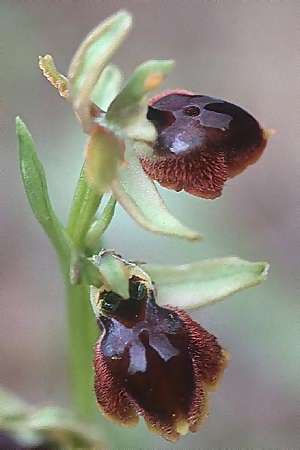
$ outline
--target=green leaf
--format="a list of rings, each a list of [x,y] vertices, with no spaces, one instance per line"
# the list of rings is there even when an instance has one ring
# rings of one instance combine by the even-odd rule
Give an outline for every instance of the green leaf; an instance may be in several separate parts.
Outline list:
[[[20,446],[29,447],[41,445],[53,448],[70,449],[79,448],[91,449],[95,448],[100,449],[104,449],[103,442],[103,435],[92,425],[82,422],[78,418],[68,411],[56,407],[36,408],[23,402],[10,392],[0,387],[0,432],[18,441]]]
[[[140,108],[144,107],[143,100],[146,94],[160,86],[162,82],[174,66],[174,62],[170,60],[150,60],[140,65],[131,76],[125,86],[117,96],[110,106],[107,113],[107,120],[119,124],[123,126],[132,123],[136,118],[140,116]]]
[[[81,422],[71,413],[62,409],[54,407],[48,407],[40,409],[28,417],[28,425],[31,429],[44,434],[47,438],[64,448],[72,449],[76,448],[105,449],[102,442],[103,436],[95,427],[89,424]]]
[[[225,297],[242,289],[254,286],[266,279],[269,266],[266,262],[249,262],[236,257],[225,257],[227,258],[209,259],[184,265],[176,266],[167,266],[146,264],[143,268],[150,276],[156,285],[158,292],[158,303],[161,305],[169,304],[180,308],[187,309],[198,308],[221,300]]]
[[[109,65],[105,67],[98,80],[92,92],[91,100],[100,108],[106,112],[110,104],[119,92],[122,80],[122,75],[118,67],[114,65]]]
[[[122,140],[117,137],[114,133],[106,128],[100,126],[96,126],[89,139],[86,149],[86,153],[85,172],[89,183],[96,189],[98,193],[103,193],[108,190],[112,181],[117,175],[118,168],[124,159],[124,144]]]
[[[110,223],[113,217],[115,210],[116,200],[111,196],[106,205],[102,213],[100,218],[94,221],[89,230],[86,236],[85,243],[88,250],[94,253],[99,252],[101,244],[100,241],[102,236],[106,230]]]
[[[104,286],[107,289],[111,290],[119,295],[125,299],[129,299],[129,280],[130,272],[128,269],[128,264],[121,258],[114,254],[114,252],[108,251],[103,251],[97,256],[92,259],[98,268],[103,278]]]
[[[34,143],[31,134],[21,119],[16,117],[16,128],[19,144],[20,169],[26,194],[32,210],[35,216],[47,234],[59,254],[63,258],[68,258],[70,251],[70,243],[66,234],[62,226],[58,220],[53,210],[49,197],[45,173],[42,165],[37,156]]]
[[[91,96],[101,73],[109,60],[113,54],[123,41],[131,28],[132,20],[131,15],[125,11],[121,11],[109,17],[97,27],[87,36],[78,49],[73,58],[69,69],[68,76],[74,108],[83,125],[85,130],[90,127],[90,114]]]
[[[118,177],[112,181],[111,187],[115,197],[132,218],[143,227],[153,232],[166,235],[171,235],[192,240],[196,240],[202,238],[199,234],[183,225],[175,218],[171,214],[167,209],[154,184],[150,178],[144,172],[134,150],[128,145],[126,151],[125,157],[127,164],[120,167]]]

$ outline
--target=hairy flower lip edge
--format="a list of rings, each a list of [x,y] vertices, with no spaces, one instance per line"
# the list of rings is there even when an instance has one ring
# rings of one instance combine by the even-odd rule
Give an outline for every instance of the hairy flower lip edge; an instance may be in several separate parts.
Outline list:
[[[177,442],[178,440],[189,432],[197,432],[201,427],[209,415],[210,399],[210,394],[217,390],[222,380],[224,372],[227,367],[230,360],[230,353],[226,350],[222,349],[223,363],[220,369],[220,372],[214,383],[210,384],[205,384],[202,392],[203,394],[203,404],[200,406],[204,409],[198,414],[198,420],[196,424],[190,428],[187,422],[183,421],[179,426],[181,425],[177,432],[177,435],[173,436],[166,434],[158,427],[148,423],[141,408],[130,398],[130,406],[133,410],[133,415],[131,410],[131,416],[126,417],[126,421],[122,418],[113,415],[104,411],[104,410],[97,400],[97,406],[102,415],[111,421],[119,425],[128,427],[129,428],[136,426],[139,422],[139,418],[143,417],[146,424],[149,430],[171,442]],[[100,355],[100,342],[98,341],[95,346],[95,353]],[[95,380],[95,389],[97,392],[97,385]],[[96,366],[96,361],[97,355],[94,361],[94,365]],[[109,373],[109,370],[106,366],[106,369]]]
[[[220,358],[218,372],[215,376],[213,380],[209,382],[204,382],[202,379],[203,388],[204,402],[201,406],[203,409],[198,416],[198,420],[194,425],[190,425],[187,431],[181,435],[183,435],[190,431],[195,432],[199,431],[204,421],[208,418],[209,414],[210,402],[210,394],[216,391],[222,381],[225,369],[227,368],[231,358],[230,352],[222,347],[219,343],[217,339],[213,334],[209,332],[199,324],[193,320],[187,312],[178,308],[172,306],[168,308],[177,313],[186,326],[187,322],[190,328],[189,332],[187,331],[189,335],[189,340],[192,341],[193,327],[199,327],[206,333],[213,337],[220,349]],[[196,377],[198,369],[195,354],[192,359],[194,374],[196,371]],[[195,345],[195,341],[194,344],[190,344],[191,346]]]
[[[193,376],[199,377],[195,385],[188,415],[175,422],[175,428],[166,429],[166,425],[160,424],[158,419],[155,422],[155,416],[151,416],[151,411],[145,411],[133,397],[127,392],[125,387],[120,380],[115,379],[101,350],[101,345],[102,339],[105,333],[102,333],[95,346],[95,356],[94,360],[95,378],[95,387],[98,409],[107,417],[115,422],[127,426],[133,426],[137,424],[139,416],[143,416],[149,430],[155,432],[171,442],[175,442],[183,435],[189,432],[196,432],[208,415],[209,403],[209,393],[216,390],[222,378],[223,373],[229,362],[229,353],[221,347],[214,335],[208,332],[196,322],[192,320],[186,312],[177,308],[165,306],[161,309],[166,309],[175,313],[182,323],[186,334],[189,351],[192,363]],[[211,365],[212,374],[209,374],[209,370],[205,365],[201,369],[201,362],[199,356],[199,344],[197,347],[197,338],[199,343],[203,343],[203,339],[209,337],[208,341],[212,346],[210,349],[218,349],[218,359],[215,353],[216,368],[213,364]],[[100,392],[103,392],[103,381],[106,389],[106,395],[109,399],[109,405],[108,409],[115,408],[117,404],[121,405],[121,410],[107,411],[107,406],[101,405]],[[211,358],[210,352],[206,354],[202,348],[205,363],[205,356]],[[205,381],[202,376],[207,378]],[[209,342],[210,338],[213,343]]]

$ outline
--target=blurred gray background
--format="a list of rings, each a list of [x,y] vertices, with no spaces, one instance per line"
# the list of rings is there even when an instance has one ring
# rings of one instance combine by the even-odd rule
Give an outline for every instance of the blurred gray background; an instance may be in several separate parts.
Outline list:
[[[54,252],[31,213],[20,182],[13,118],[18,114],[25,120],[35,139],[40,156],[46,168],[51,196],[60,217],[65,219],[83,156],[82,150],[85,139],[68,104],[61,99],[42,77],[37,65],[38,55],[49,53],[53,55],[60,71],[66,72],[71,56],[86,33],[101,20],[121,7],[129,9],[135,16],[135,26],[129,38],[114,59],[127,75],[142,61],[151,58],[175,58],[178,64],[165,85],[169,88],[179,87],[226,99],[245,107],[265,126],[277,130],[261,160],[227,185],[221,200],[207,201],[163,190],[162,194],[172,211],[186,223],[204,233],[206,239],[197,245],[170,238],[154,236],[138,227],[119,207],[112,226],[105,236],[105,246],[118,249],[125,257],[156,262],[185,262],[208,257],[235,255],[251,260],[268,260],[271,264],[270,278],[263,285],[236,295],[224,302],[195,313],[194,317],[218,337],[233,357],[219,390],[212,396],[210,417],[201,431],[183,439],[175,446],[149,434],[142,425],[137,431],[123,431],[121,448],[160,448],[197,449],[228,448],[299,448],[299,401],[299,291],[295,280],[299,269],[299,176],[299,134],[300,3],[296,0],[269,1],[133,0],[59,0],[0,0],[0,141],[1,155],[0,178],[0,283],[1,303],[0,326],[0,382],[34,403],[68,403],[68,382],[66,366],[66,331],[63,286]]]

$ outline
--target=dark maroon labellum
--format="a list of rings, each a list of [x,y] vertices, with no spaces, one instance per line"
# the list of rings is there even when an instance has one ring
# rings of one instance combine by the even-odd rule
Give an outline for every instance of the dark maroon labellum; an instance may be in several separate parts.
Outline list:
[[[156,304],[153,290],[146,287],[145,282],[134,276],[130,281],[130,299],[124,300],[111,291],[104,295],[102,303],[102,313],[99,319],[100,325],[104,332],[96,347],[95,366],[95,388],[98,402],[105,414],[124,424],[135,424],[138,419],[137,413],[143,415],[149,427],[170,440],[175,440],[188,431],[195,431],[203,418],[207,413],[206,394],[217,382],[225,366],[227,356],[217,342],[216,338],[193,321],[183,311],[160,307]]]
[[[154,99],[148,109],[147,117],[154,125],[158,134],[154,147],[154,158],[143,158],[142,162],[144,169],[149,176],[164,186],[177,191],[184,190],[194,195],[206,198],[215,198],[221,195],[223,185],[227,179],[235,176],[244,170],[249,164],[253,164],[261,155],[266,145],[267,140],[264,131],[254,117],[238,106],[220,99],[207,96],[173,92]]]

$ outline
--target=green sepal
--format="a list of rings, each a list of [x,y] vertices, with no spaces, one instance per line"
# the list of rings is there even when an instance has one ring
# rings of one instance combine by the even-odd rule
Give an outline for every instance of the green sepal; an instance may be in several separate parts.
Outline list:
[[[125,156],[127,164],[120,167],[117,177],[111,182],[111,188],[114,196],[132,218],[143,227],[158,234],[171,235],[191,240],[197,240],[201,238],[200,234],[190,229],[182,224],[169,212],[151,179],[145,173],[136,154],[136,152],[132,145],[128,141]]]
[[[97,27],[88,34],[76,52],[71,62],[68,74],[69,85],[74,108],[82,124],[85,131],[89,130],[91,123],[90,110],[92,93],[96,85],[101,73],[115,51],[121,44],[125,38],[131,27],[132,21],[131,15],[126,11],[121,11],[109,17]]]
[[[153,289],[153,285],[150,277],[140,266],[133,262],[127,261],[117,254],[112,250],[102,250],[99,254],[93,257],[93,261],[99,269],[103,278],[103,286],[99,289],[93,286],[90,287],[90,302],[97,320],[102,313],[102,301],[105,296],[105,293],[111,291],[119,295],[126,301],[130,297],[129,288],[129,281],[132,277],[136,277],[145,283],[148,289]]]
[[[174,266],[167,266],[147,264],[142,266],[154,282],[157,288],[158,296],[158,304],[163,305],[167,304],[184,309],[190,309],[199,308],[204,306],[221,300],[226,297],[243,289],[257,285],[266,279],[269,266],[267,262],[249,262],[236,257],[226,257],[224,258],[209,259],[184,265]]]
[[[93,258],[93,262],[95,263],[99,270],[102,276],[104,284],[104,288],[107,290],[111,290],[125,299],[129,299],[129,279],[130,273],[128,264],[120,257],[112,251],[106,250]]]

